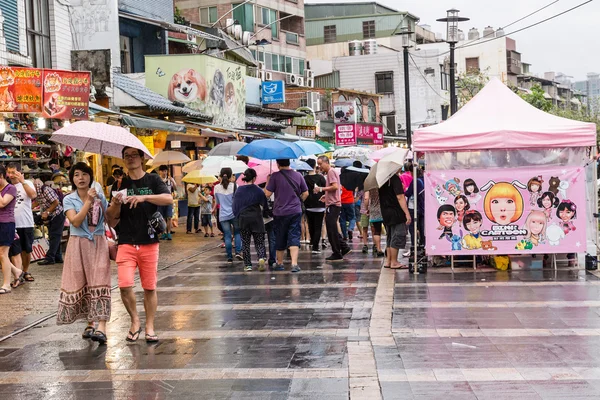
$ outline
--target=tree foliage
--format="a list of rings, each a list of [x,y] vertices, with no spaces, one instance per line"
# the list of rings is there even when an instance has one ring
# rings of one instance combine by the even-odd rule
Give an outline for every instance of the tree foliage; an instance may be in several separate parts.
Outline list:
[[[543,89],[540,84],[535,84],[531,89],[531,93],[519,93],[520,97],[522,98],[530,104],[539,109],[546,112],[550,112],[553,107],[552,101],[544,97],[545,93]]]
[[[470,69],[470,71],[461,73],[457,76],[456,85],[456,89],[458,101],[458,107],[459,109],[469,101],[489,82],[489,78],[488,74],[489,68],[483,71]]]

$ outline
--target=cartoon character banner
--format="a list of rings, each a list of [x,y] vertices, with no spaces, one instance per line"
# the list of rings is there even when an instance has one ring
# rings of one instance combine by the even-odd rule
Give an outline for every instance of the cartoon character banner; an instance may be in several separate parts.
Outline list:
[[[205,55],[169,55],[167,56],[146,56],[146,86],[150,89],[173,101],[204,113],[213,118],[213,124],[228,128],[245,129],[246,92],[245,79],[245,68],[240,64]]]
[[[44,117],[48,118],[88,120],[88,116],[89,100],[91,81],[89,72],[81,72],[50,70],[45,69],[43,72],[43,86],[44,100],[42,113]]]
[[[426,249],[428,255],[472,255],[491,254],[562,253],[583,252],[586,248],[585,187],[585,170],[581,167],[559,167],[551,167],[481,170],[449,170],[429,171],[425,173],[426,196],[425,206],[426,212],[425,218],[427,245]]]
[[[41,113],[42,109],[42,70],[40,69],[0,66],[0,112],[31,113]]]

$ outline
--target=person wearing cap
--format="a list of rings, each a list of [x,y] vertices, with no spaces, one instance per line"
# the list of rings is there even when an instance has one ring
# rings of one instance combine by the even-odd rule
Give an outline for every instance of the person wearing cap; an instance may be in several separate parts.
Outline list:
[[[238,221],[242,242],[242,250],[244,262],[244,271],[248,272],[252,271],[252,267],[250,247],[252,237],[258,254],[259,271],[265,271],[266,254],[265,241],[264,243],[265,228],[263,218],[268,210],[267,200],[262,189],[258,187],[255,183],[257,175],[255,169],[249,168],[244,172],[243,181],[248,184],[240,186],[233,196],[233,212]]]

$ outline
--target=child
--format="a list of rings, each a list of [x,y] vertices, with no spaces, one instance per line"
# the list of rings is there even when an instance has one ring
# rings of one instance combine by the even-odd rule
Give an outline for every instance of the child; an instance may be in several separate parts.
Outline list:
[[[199,194],[200,200],[201,226],[205,228],[205,233],[204,237],[209,237],[208,231],[210,227],[210,237],[214,237],[214,233],[211,218],[212,220],[212,207],[213,197],[210,193],[210,189],[206,186],[202,188],[202,192]]]

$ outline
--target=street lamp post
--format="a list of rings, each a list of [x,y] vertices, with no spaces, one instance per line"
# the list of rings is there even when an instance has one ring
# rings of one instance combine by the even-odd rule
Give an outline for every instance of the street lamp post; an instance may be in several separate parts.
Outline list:
[[[459,10],[455,9],[447,10],[447,14],[446,18],[437,19],[438,22],[447,22],[447,41],[450,46],[450,99],[451,115],[453,115],[457,112],[458,105],[456,93],[455,76],[455,64],[454,57],[455,45],[458,41],[458,23],[468,21],[469,18],[458,16]]]
[[[410,36],[412,33],[407,25],[404,25],[401,29],[400,34],[402,37],[403,57],[404,69],[405,102],[405,110],[407,147],[410,149],[412,148],[412,130],[411,121],[410,98],[409,69],[409,56],[410,40]]]

